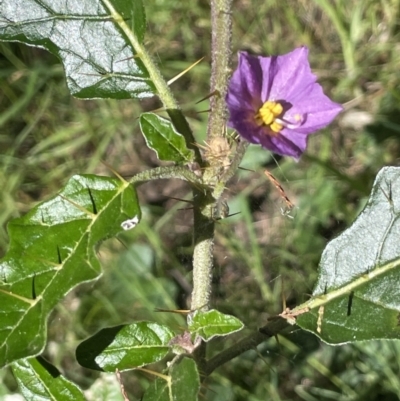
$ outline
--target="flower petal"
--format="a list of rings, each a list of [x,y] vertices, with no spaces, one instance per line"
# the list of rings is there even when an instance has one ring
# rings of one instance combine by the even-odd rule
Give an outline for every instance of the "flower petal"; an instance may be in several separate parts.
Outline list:
[[[228,126],[237,130],[239,134],[251,143],[258,144],[278,154],[292,156],[297,160],[306,148],[308,135],[328,125],[342,109],[340,105],[332,101],[324,94],[321,86],[316,82],[317,78],[311,71],[308,61],[308,48],[300,47],[285,55],[268,57],[256,57],[243,52],[239,54],[239,64],[231,79],[226,99],[230,115]],[[259,109],[265,102],[278,103],[283,107],[283,112],[278,115],[274,115],[272,121],[260,116]]]
[[[234,118],[229,120],[228,125],[239,133],[245,139],[249,142],[254,144],[258,144],[267,149],[277,154],[291,156],[298,159],[305,150],[307,143],[307,135],[302,134],[294,131],[285,129],[280,134],[273,136],[270,133],[268,127],[258,126],[252,121],[252,114],[249,118],[249,113],[243,110],[234,113]]]
[[[263,127],[259,127],[255,122],[253,113],[243,109],[237,109],[230,112],[230,118],[228,122],[228,126],[234,129],[243,137],[248,141],[255,144],[260,144],[260,137],[263,135],[262,130]]]
[[[315,83],[317,79],[315,75],[311,71],[308,61],[308,47],[301,47],[285,55],[271,57],[272,60],[270,73],[273,77],[273,82],[268,95],[268,100],[279,100],[283,99],[290,102],[290,98],[295,95],[302,92],[304,88]]]
[[[307,133],[312,133],[330,124],[333,120],[343,109],[341,105],[331,101],[328,97],[323,94],[322,88],[319,84],[315,83],[312,87],[308,88],[296,99],[291,99],[290,102],[294,106],[286,113],[285,118],[289,120],[295,119],[296,114],[304,117],[304,122],[300,127],[296,128],[296,132]]]
[[[275,153],[285,156],[290,156],[298,160],[306,148],[307,144],[307,135],[299,134],[292,130],[284,130],[276,136],[265,135],[261,141],[261,145]]]
[[[257,57],[252,56],[244,52],[239,52],[239,65],[233,74],[230,83],[230,85],[226,100],[227,100],[228,106],[235,107],[244,107],[249,109],[256,110],[261,104],[260,96],[262,76],[262,70]]]

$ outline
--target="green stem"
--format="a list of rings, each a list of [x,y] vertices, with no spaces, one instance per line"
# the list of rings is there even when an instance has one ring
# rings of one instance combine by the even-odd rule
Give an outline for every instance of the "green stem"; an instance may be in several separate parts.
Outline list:
[[[112,18],[124,33],[132,46],[136,52],[136,56],[140,58],[147,70],[156,88],[158,96],[159,96],[176,129],[184,136],[187,146],[195,152],[195,157],[197,162],[202,166],[202,160],[200,152],[198,148],[195,144],[195,139],[187,121],[182,112],[173,94],[150,55],[131,29],[124,19],[117,11],[110,0],[103,0],[103,2],[108,9]]]
[[[230,70],[229,70],[231,51],[231,35],[232,15],[231,8],[232,0],[211,0],[212,48],[211,92],[215,91],[219,94],[211,98],[211,111],[208,123],[207,136],[209,143],[214,138],[224,136],[227,117],[227,112],[225,102]],[[193,267],[193,288],[191,306],[191,310],[208,310],[210,305],[212,282],[214,233],[215,222],[213,215],[215,203],[217,199],[213,197],[211,191],[204,192],[195,190],[193,199],[194,205],[194,244]],[[216,170],[210,168],[205,171],[203,178],[205,184],[211,186],[215,184]],[[222,166],[216,166],[217,170]]]
[[[399,267],[400,263],[399,259],[391,262],[389,262],[376,268],[371,271],[366,273],[346,284],[338,288],[331,290],[325,294],[316,295],[304,303],[289,311],[289,315],[296,315],[296,312],[300,312],[305,313],[313,309],[323,306],[340,297],[347,296],[358,289],[358,288],[366,285],[376,278],[389,272]]]
[[[144,171],[135,175],[131,178],[130,183],[135,184],[141,184],[151,180],[160,179],[172,179],[170,178],[180,179],[188,182],[196,188],[200,190],[204,187],[203,180],[187,168],[180,166],[174,166],[172,167],[159,167],[152,169]]]
[[[216,93],[211,97],[210,104],[211,111],[208,126],[207,136],[209,143],[212,138],[224,136],[226,123],[228,114],[225,100],[231,71],[230,71],[232,48],[231,40],[232,34],[232,0],[213,0],[211,3],[212,41],[212,63],[211,84],[210,93]]]
[[[208,310],[210,303],[212,284],[213,253],[214,237],[214,231],[215,223],[213,219],[213,200],[201,191],[194,190],[194,241],[193,264],[193,287],[191,305],[191,310]]]
[[[222,181],[225,185],[236,173],[238,168],[242,160],[249,145],[249,142],[245,141],[240,141],[240,142],[237,146],[235,154],[228,169],[225,171],[221,178],[221,183]],[[220,195],[216,194],[215,195],[216,199],[218,199]]]

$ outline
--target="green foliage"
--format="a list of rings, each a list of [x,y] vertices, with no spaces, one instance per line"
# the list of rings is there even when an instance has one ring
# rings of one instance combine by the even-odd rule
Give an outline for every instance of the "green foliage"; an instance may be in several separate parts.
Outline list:
[[[179,163],[187,163],[193,161],[194,156],[194,152],[186,147],[185,138],[178,132],[176,130],[170,121],[153,113],[143,113],[140,117],[140,125],[142,133],[145,138],[147,146],[151,149],[155,151],[159,160],[172,161]]]
[[[313,308],[313,313],[300,315],[297,321],[300,326],[316,333],[325,341],[332,344],[375,339],[400,339],[399,315],[400,299],[398,280],[400,264],[400,243],[398,239],[400,232],[399,220],[400,200],[400,169],[396,167],[385,167],[378,174],[368,203],[353,225],[325,248],[321,261],[318,280],[311,299],[297,308]]]
[[[141,98],[152,96],[155,90],[148,73],[140,59],[135,57],[136,52],[126,34],[120,27],[126,18],[132,24],[128,29],[136,34],[139,42],[144,39],[145,17],[142,2],[138,0],[132,2],[117,0],[109,0],[99,3],[94,3],[90,0],[86,0],[78,3],[61,3],[50,5],[34,0],[26,0],[19,2],[7,0],[0,3],[0,13],[2,20],[0,27],[0,39],[8,41],[16,41],[45,48],[62,60],[69,89],[74,96],[81,98]]]
[[[12,364],[13,372],[17,380],[22,393],[27,400],[34,401],[43,401],[47,400],[56,401],[84,401],[86,400],[80,389],[74,384],[61,375],[61,373],[52,365],[41,357],[36,358],[22,359]]]
[[[216,310],[210,310],[205,312],[195,312],[193,316],[189,319],[188,326],[190,332],[201,337],[205,342],[219,336],[225,336],[241,330],[245,326],[240,320],[233,316],[224,314]]]
[[[145,36],[146,28],[146,17],[144,5],[142,0],[135,0],[133,1],[116,1],[113,3],[116,9],[127,22],[131,21],[131,31],[134,32],[139,42],[143,42]]]
[[[63,190],[53,198],[38,205],[23,217],[14,220],[9,224],[10,246],[7,254],[0,264],[0,275],[1,279],[0,298],[2,318],[0,322],[0,367],[18,359],[38,354],[44,348],[46,335],[46,321],[49,313],[65,294],[80,283],[97,278],[102,271],[95,252],[99,242],[121,231],[121,226],[135,218],[140,219],[140,211],[134,189],[129,183],[112,178],[84,175],[72,177]],[[20,332],[26,333],[21,337]]]
[[[199,376],[195,362],[191,359],[187,358],[183,358],[183,359],[175,363],[170,367],[168,376],[163,375],[158,377],[149,387],[144,396],[142,401],[197,401],[200,384]]]
[[[168,327],[160,325],[156,323],[144,322],[139,322],[133,324],[102,329],[98,333],[81,343],[77,349],[76,354],[78,362],[83,366],[91,369],[104,371],[113,372],[117,369],[121,371],[132,369],[156,362],[164,358],[169,351],[169,342],[174,335]]]

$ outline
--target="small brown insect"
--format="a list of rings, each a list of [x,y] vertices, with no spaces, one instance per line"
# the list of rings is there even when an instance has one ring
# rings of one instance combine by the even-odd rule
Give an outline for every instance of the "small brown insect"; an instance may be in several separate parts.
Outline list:
[[[269,179],[278,191],[280,195],[286,204],[286,210],[282,211],[282,214],[291,217],[289,214],[294,207],[295,206],[290,200],[286,194],[283,188],[277,179],[267,170],[264,171],[265,174]]]
[[[305,307],[297,310],[290,310],[290,308],[286,308],[279,316],[287,320],[288,323],[292,325],[296,324],[296,318],[300,315],[301,315],[310,311],[310,309],[309,307]]]

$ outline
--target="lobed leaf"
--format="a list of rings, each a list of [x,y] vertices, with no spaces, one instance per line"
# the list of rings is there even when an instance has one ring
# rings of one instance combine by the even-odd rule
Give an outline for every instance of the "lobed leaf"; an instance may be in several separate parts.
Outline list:
[[[78,362],[83,366],[91,369],[104,371],[113,372],[117,369],[121,371],[132,369],[156,362],[165,357],[169,351],[169,341],[173,338],[174,334],[168,327],[155,323],[149,322],[140,322],[132,324],[103,329],[80,344],[77,349],[76,354]]]
[[[197,370],[196,364],[193,359],[187,358],[183,358],[178,362],[174,363],[171,367],[168,376],[160,375],[149,387],[143,397],[143,401],[197,401],[200,385],[199,374]]]
[[[70,1],[34,0],[1,0],[0,5],[0,40],[20,42],[45,49],[58,57],[64,65],[68,88],[73,95],[80,98],[141,98],[153,96],[155,89],[147,71],[128,38],[121,28],[122,24],[126,24],[130,32],[139,43],[143,40],[145,28],[145,17],[143,5],[141,0],[124,1],[120,0],[92,0]],[[114,9],[119,15],[111,12],[110,8]]]
[[[187,163],[193,161],[194,157],[194,151],[187,148],[185,138],[178,132],[170,121],[153,113],[148,112],[140,115],[140,126],[143,135],[149,148],[155,151],[159,160],[169,161],[173,161],[177,163]]]
[[[139,220],[140,211],[135,190],[129,183],[108,177],[100,177],[92,175],[76,175],[70,179],[63,190],[53,198],[38,205],[23,217],[12,220],[8,226],[10,245],[7,254],[0,262],[0,367],[19,359],[37,355],[45,345],[47,316],[52,309],[69,291],[80,283],[98,278],[102,270],[96,255],[96,248],[101,241],[116,234],[121,231],[121,226],[126,229],[132,228]]]
[[[59,371],[51,364],[41,357],[35,358],[23,359],[13,363],[12,366],[13,373],[18,383],[21,392],[26,400],[35,401],[68,401],[72,400],[77,401],[85,401],[85,397],[79,388],[74,384],[61,375]]]
[[[400,171],[400,167],[385,167],[378,173],[369,199],[365,207],[352,226],[337,238],[330,242],[324,251],[320,263],[318,280],[311,299],[291,312],[295,313],[310,311],[299,315],[296,320],[300,327],[313,332],[326,342],[333,344],[375,339],[400,339]]]
[[[241,330],[245,325],[240,320],[233,316],[224,314],[216,310],[209,310],[211,311],[203,312],[197,311],[188,322],[188,329],[193,334],[199,335],[204,341],[208,341],[217,336],[225,336]]]

